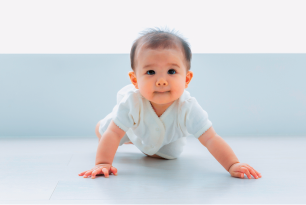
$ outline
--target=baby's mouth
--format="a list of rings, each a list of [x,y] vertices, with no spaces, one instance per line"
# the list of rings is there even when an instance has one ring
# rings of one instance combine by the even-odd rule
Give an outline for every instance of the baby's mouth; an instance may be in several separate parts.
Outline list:
[[[163,92],[154,92],[157,93],[162,94],[170,92],[171,91],[167,91]]]

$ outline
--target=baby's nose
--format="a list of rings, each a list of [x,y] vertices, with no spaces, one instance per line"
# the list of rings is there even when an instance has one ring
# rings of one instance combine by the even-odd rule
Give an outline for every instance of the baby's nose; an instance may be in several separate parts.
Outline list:
[[[160,81],[159,79],[156,83],[156,86],[160,86],[161,85],[167,86],[168,84],[166,80],[162,79]]]
[[[164,79],[163,78],[161,79],[156,82],[156,86],[164,85],[168,85],[168,82]]]

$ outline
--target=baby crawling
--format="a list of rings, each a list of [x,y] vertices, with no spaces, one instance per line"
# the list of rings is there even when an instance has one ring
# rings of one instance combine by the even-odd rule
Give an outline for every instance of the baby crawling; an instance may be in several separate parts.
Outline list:
[[[188,43],[184,39],[174,32],[157,29],[150,29],[142,34],[143,35],[136,39],[131,49],[130,57],[132,71],[128,73],[131,83],[117,92],[117,103],[112,112],[99,122],[96,127],[96,134],[99,140],[96,157],[95,166],[91,169],[80,173],[79,176],[95,178],[95,176],[103,174],[106,178],[112,173],[117,176],[117,169],[111,165],[119,145],[125,144],[133,144],[147,156],[164,159],[177,159],[181,153],[186,142],[186,137],[190,134],[197,138],[202,145],[206,147],[209,151],[216,159],[233,177],[244,178],[245,173],[250,180],[252,176],[257,179],[261,177],[261,174],[248,164],[240,162],[230,147],[215,131],[212,126],[212,122],[208,119],[208,115],[186,89],[193,78],[193,73],[190,69],[190,63],[192,54]]]

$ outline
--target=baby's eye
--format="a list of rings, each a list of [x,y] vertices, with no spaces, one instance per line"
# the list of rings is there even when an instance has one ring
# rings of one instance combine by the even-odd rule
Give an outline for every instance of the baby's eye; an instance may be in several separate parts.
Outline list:
[[[169,72],[169,74],[174,74],[177,72],[173,69],[171,69],[167,72]],[[175,73],[173,73],[174,71]]]
[[[147,74],[151,75],[151,74],[155,74],[155,71],[154,70],[149,70],[147,71]],[[148,73],[149,71],[151,74]],[[153,73],[152,73],[153,72]]]

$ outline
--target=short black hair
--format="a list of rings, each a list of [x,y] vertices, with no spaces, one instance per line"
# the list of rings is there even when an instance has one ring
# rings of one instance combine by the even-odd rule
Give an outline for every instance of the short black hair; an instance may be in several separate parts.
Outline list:
[[[150,28],[146,29],[140,33],[141,36],[136,39],[133,43],[131,50],[130,55],[131,66],[132,70],[135,70],[135,54],[137,46],[141,43],[147,47],[147,48],[156,49],[162,47],[163,49],[172,48],[181,48],[185,57],[187,69],[187,71],[190,70],[191,66],[191,61],[192,55],[191,50],[189,44],[185,38],[180,34],[176,31],[172,30],[172,31],[166,28],[164,29],[156,27],[154,28]]]

